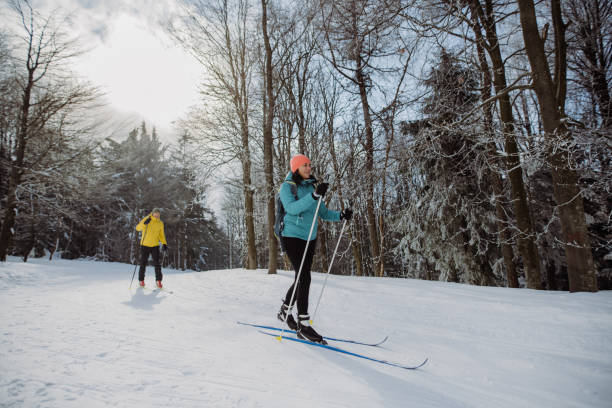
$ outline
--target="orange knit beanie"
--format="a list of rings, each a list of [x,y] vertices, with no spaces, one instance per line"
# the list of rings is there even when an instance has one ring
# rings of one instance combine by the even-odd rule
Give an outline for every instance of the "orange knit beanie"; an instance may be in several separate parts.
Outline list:
[[[290,162],[291,172],[294,173],[298,170],[299,167],[306,163],[311,163],[309,159],[305,155],[301,154],[298,154],[293,157]]]

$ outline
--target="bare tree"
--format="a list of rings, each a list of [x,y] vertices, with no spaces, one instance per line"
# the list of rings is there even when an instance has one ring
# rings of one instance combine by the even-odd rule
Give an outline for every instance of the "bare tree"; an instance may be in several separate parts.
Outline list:
[[[515,288],[519,287],[518,277],[515,266],[510,234],[507,224],[507,215],[502,201],[503,193],[503,181],[500,174],[494,168],[491,172],[491,182],[495,198],[496,213],[497,219],[499,240],[505,265],[507,282],[509,287]],[[478,21],[473,21],[479,63],[482,76],[482,85],[481,98],[483,102],[489,100],[491,96],[492,76],[485,53],[485,45]],[[494,122],[492,108],[492,104],[483,104],[484,126],[489,142],[488,152],[493,162],[499,161],[494,154],[495,149],[494,142]]]
[[[202,89],[205,107],[192,114],[192,124],[198,128],[208,151],[208,157],[219,166],[238,158],[242,168],[242,189],[244,197],[244,219],[247,241],[247,251],[246,268],[257,269],[256,235],[254,221],[254,195],[255,189],[252,182],[251,131],[249,122],[252,115],[252,98],[256,95],[252,79],[256,61],[255,32],[252,10],[248,0],[220,0],[208,1],[185,1],[183,9],[185,14],[178,21],[170,23],[169,32],[194,55],[206,70],[207,76]]]
[[[492,0],[470,0],[469,5],[471,16],[470,22],[480,47],[486,50],[492,63],[493,83],[499,107],[499,112],[505,144],[505,151],[506,167],[510,181],[514,211],[519,231],[518,242],[519,252],[523,260],[528,288],[542,289],[542,282],[539,258],[535,242],[535,236],[525,187],[523,181],[523,172],[520,161],[518,145],[516,141],[515,127],[510,96],[510,88],[507,83],[505,63],[502,54],[496,26],[497,18]],[[489,68],[482,66],[483,70]],[[499,209],[497,215],[501,215]]]
[[[15,134],[13,143],[14,147],[8,166],[10,172],[0,238],[0,260],[5,261],[14,229],[16,208],[18,203],[18,191],[25,177],[52,152],[54,147],[59,146],[66,142],[67,133],[62,130],[66,125],[67,113],[93,102],[97,97],[94,89],[72,82],[63,67],[66,62],[80,53],[75,41],[67,38],[64,28],[67,20],[43,16],[36,12],[29,1],[14,0],[9,4],[19,22],[21,31],[19,49],[24,55],[15,56],[16,71],[13,76],[18,85],[19,96],[16,103]],[[56,168],[61,163],[55,163]]]
[[[554,32],[554,76],[550,69],[545,48],[545,39],[549,25],[547,23],[541,35],[539,28],[533,0],[518,0],[518,5],[524,41],[530,65],[534,89],[538,99],[543,128],[546,138],[549,142],[549,157],[553,181],[554,195],[558,207],[562,230],[571,291],[597,291],[597,283],[586,223],[582,196],[578,183],[577,170],[571,165],[572,161],[570,150],[571,136],[566,121],[565,111],[567,80],[567,63],[565,33],[567,26],[563,21],[560,0],[551,0],[551,15]]]
[[[340,156],[336,149],[337,139],[337,135],[336,122],[342,114],[340,85],[333,78],[320,76],[318,86],[323,110],[325,129],[329,142],[329,150],[331,157],[332,168],[337,184],[334,188],[338,193],[342,209],[344,209],[344,198],[347,193],[343,187],[344,183],[340,181],[345,179],[348,167],[340,164],[343,162],[350,161],[345,157]],[[357,239],[353,239],[353,234],[354,222],[348,226],[347,234],[347,238],[351,244],[352,251],[355,264],[355,274],[358,276],[363,276],[363,265],[361,255],[361,244]],[[349,155],[355,154],[354,149],[347,149]]]
[[[578,83],[588,91],[596,102],[601,120],[602,125],[606,128],[612,127],[612,103],[610,95],[610,84],[612,73],[612,0],[571,0],[566,3],[565,9],[571,22],[568,28],[569,33],[568,44],[570,52],[568,52],[569,67],[577,77]]]
[[[327,44],[328,59],[337,72],[357,89],[362,110],[365,139],[363,143],[366,156],[365,161],[366,207],[370,246],[376,273],[381,277],[384,273],[384,261],[381,255],[379,233],[377,227],[374,192],[375,172],[374,119],[370,100],[375,76],[382,73],[389,75],[392,71],[383,67],[384,63],[389,61],[390,53],[397,53],[397,34],[400,13],[406,7],[401,2],[393,0],[378,1],[360,0],[352,0],[345,2],[321,1],[321,28]]]
[[[262,15],[261,20],[261,27],[263,39],[264,53],[264,76],[265,90],[263,124],[264,171],[266,180],[266,185],[265,189],[267,202],[268,238],[269,255],[268,274],[275,274],[277,267],[277,243],[274,233],[275,204],[274,199],[273,145],[273,135],[272,131],[274,118],[276,96],[274,92],[272,57],[272,48],[268,31],[268,0],[261,0]]]

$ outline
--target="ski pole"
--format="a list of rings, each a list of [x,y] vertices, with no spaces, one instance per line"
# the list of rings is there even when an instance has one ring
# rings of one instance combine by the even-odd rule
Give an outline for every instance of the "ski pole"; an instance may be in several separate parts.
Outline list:
[[[281,342],[284,332],[284,327],[287,323],[288,316],[289,316],[299,281],[306,256],[308,248],[314,227],[317,217],[320,205],[322,201],[322,196],[320,196],[317,205],[309,233],[304,252],[298,272],[294,285],[290,302],[289,303],[288,312],[285,317],[284,324],[280,335],[276,338]]]
[[[138,262],[136,262],[135,267],[134,269],[132,278],[130,283],[129,290],[131,290],[133,281],[134,279],[136,270],[138,266]],[[139,253],[140,255],[140,252]]]
[[[330,273],[332,268],[335,257],[346,225],[347,221],[346,218],[343,222],[341,230],[335,249],[324,281],[313,315],[312,319],[310,321],[311,326],[316,316],[319,305]]]
[[[138,266],[138,263],[136,263],[133,274],[130,284],[129,290],[131,290],[133,281],[134,279],[136,270]],[[141,240],[140,241],[141,244],[143,242],[145,237],[148,230],[148,223],[145,229],[145,230],[145,231]],[[140,246],[142,245],[139,245],[139,254],[141,254],[141,251]]]

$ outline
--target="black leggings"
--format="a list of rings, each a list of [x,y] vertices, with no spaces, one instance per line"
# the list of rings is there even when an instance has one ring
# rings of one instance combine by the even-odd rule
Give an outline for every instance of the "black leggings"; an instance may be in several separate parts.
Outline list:
[[[159,261],[159,257],[160,253],[159,250],[159,246],[152,247],[142,246],[140,248],[141,254],[141,258],[139,274],[139,281],[143,281],[145,277],[145,272],[148,261],[149,255],[153,256],[152,257],[155,268],[155,272],[156,280],[162,281],[162,275],[161,266]]]
[[[310,242],[304,262],[297,287],[296,293],[294,299],[295,304],[297,299],[297,309],[298,315],[304,315],[308,314],[308,304],[309,290],[311,279],[311,267],[316,244],[316,239]],[[286,237],[282,237],[287,254],[295,271],[295,275],[294,282],[286,293],[285,304],[289,305],[294,288],[307,241],[298,238]]]

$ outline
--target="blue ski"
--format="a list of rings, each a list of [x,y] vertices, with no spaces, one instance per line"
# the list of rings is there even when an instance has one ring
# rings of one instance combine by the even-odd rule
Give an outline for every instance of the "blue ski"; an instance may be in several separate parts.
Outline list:
[[[297,338],[291,337],[283,337],[283,339],[303,343],[308,345],[315,346],[323,348],[345,354],[360,358],[379,363],[400,368],[408,370],[415,370],[421,367],[427,363],[428,359],[427,357],[422,363],[414,366],[408,366],[396,363],[378,359],[370,357],[360,354],[349,351],[333,346],[320,344]],[[261,333],[269,336],[278,337],[278,334],[266,332],[262,330],[258,330]]]
[[[376,343],[369,343],[361,342],[353,340],[346,339],[342,339],[330,337],[322,337],[326,340],[349,343],[354,344],[369,346],[378,346],[385,342],[388,338],[388,335],[384,339]],[[239,324],[244,325],[270,330],[279,331],[279,332],[284,330],[277,327],[261,325],[241,322],[236,322]],[[296,334],[295,330],[285,329],[283,332]]]

